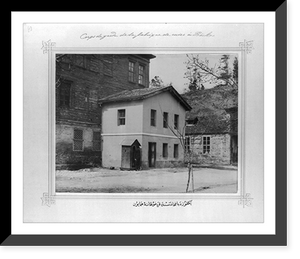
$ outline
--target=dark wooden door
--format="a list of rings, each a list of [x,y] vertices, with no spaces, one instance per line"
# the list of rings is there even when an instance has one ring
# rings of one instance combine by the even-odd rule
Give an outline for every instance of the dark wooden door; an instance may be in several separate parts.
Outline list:
[[[232,135],[231,138],[231,164],[235,164],[238,163],[238,140],[237,135]]]
[[[122,151],[121,164],[121,168],[126,169],[130,169],[131,167],[130,163],[131,163],[130,155],[131,151],[130,153],[131,147],[129,146],[122,146]]]
[[[139,170],[141,165],[141,160],[140,162],[141,157],[140,154],[140,150],[139,146],[132,146],[131,167],[132,169]]]
[[[149,167],[155,167],[156,159],[156,143],[152,142],[149,142],[148,151],[148,161]]]

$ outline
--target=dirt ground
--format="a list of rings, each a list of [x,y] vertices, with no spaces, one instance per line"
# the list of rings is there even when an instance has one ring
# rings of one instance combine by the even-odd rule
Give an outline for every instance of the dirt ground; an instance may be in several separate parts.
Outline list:
[[[61,170],[56,170],[56,192],[81,193],[185,193],[187,184],[188,174],[187,168],[171,168],[157,169],[138,171],[129,171],[113,170],[101,168],[90,168],[75,171]],[[230,170],[206,168],[193,168],[194,184],[194,192],[209,193],[237,193],[237,182],[238,177],[237,170]],[[190,185],[189,192],[192,192],[192,179]]]

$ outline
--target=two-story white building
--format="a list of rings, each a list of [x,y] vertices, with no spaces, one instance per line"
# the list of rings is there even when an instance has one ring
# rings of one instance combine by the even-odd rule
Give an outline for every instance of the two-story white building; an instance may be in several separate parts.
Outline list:
[[[107,97],[98,101],[102,109],[102,163],[103,167],[111,167],[125,169],[145,169],[159,167],[166,167],[179,166],[184,163],[184,148],[180,140],[179,135],[183,136],[185,128],[185,115],[186,111],[191,110],[190,106],[172,86],[167,87],[151,88],[128,90]]]

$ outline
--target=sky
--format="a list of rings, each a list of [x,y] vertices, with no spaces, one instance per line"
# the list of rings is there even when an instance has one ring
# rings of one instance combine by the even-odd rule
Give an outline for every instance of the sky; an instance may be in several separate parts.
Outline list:
[[[150,82],[155,76],[159,76],[165,85],[172,83],[173,87],[180,93],[183,93],[184,89],[188,88],[188,84],[189,82],[187,78],[184,78],[184,74],[186,71],[186,65],[185,63],[187,60],[186,54],[155,54],[156,58],[150,60]],[[219,64],[219,60],[222,55],[220,54],[198,54],[202,60],[206,58],[209,60],[209,66],[213,67],[216,63]],[[232,58],[232,54],[229,60],[229,67],[230,67],[234,59]],[[210,88],[210,85],[205,85],[205,88]]]

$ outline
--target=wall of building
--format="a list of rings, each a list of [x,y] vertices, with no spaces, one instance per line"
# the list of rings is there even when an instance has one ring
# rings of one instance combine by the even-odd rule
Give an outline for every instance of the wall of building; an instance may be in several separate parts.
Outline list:
[[[190,139],[190,145],[192,160],[193,163],[200,164],[230,164],[230,134],[213,134],[209,135],[204,136],[210,136],[210,153],[203,153],[203,135],[192,135],[188,136]],[[187,156],[186,159],[187,161]]]
[[[121,102],[104,104],[102,108],[102,127],[103,149],[102,163],[104,167],[112,167],[119,168],[121,165],[121,150],[122,142],[127,138],[136,138],[140,142],[142,151],[141,157],[142,163],[142,169],[148,169],[148,148],[149,142],[156,142],[156,167],[165,167],[182,166],[184,162],[184,151],[179,139],[172,133],[169,128],[163,128],[163,117],[160,108],[161,106],[162,112],[169,112],[169,123],[173,128],[174,122],[174,114],[179,114],[179,128],[183,128],[185,121],[185,109],[168,93],[163,93],[142,101],[130,102]],[[118,125],[118,109],[126,109],[126,116],[125,125]],[[156,127],[150,125],[150,109],[157,109]],[[168,144],[168,157],[162,157],[163,142]],[[178,157],[174,159],[174,144],[178,144]]]
[[[102,136],[103,151],[102,154],[102,166],[106,168],[110,168],[113,167],[118,169],[121,167],[122,153],[122,145],[128,138],[133,139],[137,139],[141,145],[142,141],[142,135],[140,134],[135,134],[137,135],[133,135],[127,136],[129,135],[124,135]]]
[[[148,148],[149,142],[156,142],[156,163],[155,167],[159,168],[162,167],[176,167],[183,166],[184,162],[184,151],[179,139],[174,134],[170,129],[170,128],[176,132],[177,131],[174,127],[174,114],[179,115],[178,126],[178,130],[182,134],[184,134],[185,116],[186,111],[178,101],[168,92],[165,92],[158,95],[148,98],[144,100],[143,117],[143,131],[145,134],[143,138],[142,168],[149,169],[148,160]],[[151,126],[151,109],[156,110],[156,126]],[[163,112],[168,112],[168,127],[164,129],[163,124],[164,120],[163,117]],[[163,143],[168,143],[168,158],[163,157]],[[178,158],[174,158],[174,144],[178,144]]]
[[[184,152],[182,147],[180,144],[178,139],[174,138],[170,138],[153,136],[149,136],[145,134],[138,134],[134,135],[126,135],[104,136],[102,138],[103,142],[102,163],[103,167],[110,168],[110,167],[121,168],[122,144],[129,138],[133,140],[137,139],[141,145],[141,163],[142,169],[149,169],[148,158],[148,148],[149,142],[156,142],[156,168],[171,167],[179,167],[184,165]],[[163,157],[163,143],[168,143],[168,157]],[[178,157],[174,159],[174,144],[178,144]]]
[[[102,157],[101,153],[101,149],[96,151],[94,150],[93,139],[93,131],[99,131],[100,133],[100,128],[95,125],[76,125],[56,124],[56,169],[77,169],[90,166],[101,166],[101,159]],[[78,129],[83,130],[83,151],[74,151],[74,140],[73,142],[74,134],[74,129]]]
[[[163,93],[146,99],[142,101],[110,103],[104,104],[102,108],[103,124],[102,128],[103,134],[108,133],[144,133],[164,135],[174,137],[174,133],[168,128],[163,128],[163,112],[168,112],[168,118],[169,126],[174,130],[174,114],[179,114],[179,124],[178,128],[180,133],[184,134],[185,116],[185,109],[168,93]],[[126,125],[117,125],[118,111],[120,109],[126,109]],[[151,118],[150,112],[152,109],[156,110],[156,126],[151,126],[150,122]]]
[[[72,144],[73,140],[70,136],[73,127],[83,127],[86,132],[90,131],[94,128],[101,128],[101,110],[98,106],[98,99],[120,91],[148,87],[149,85],[149,60],[139,55],[101,55],[103,54],[91,55],[67,54],[65,55],[57,55],[56,72],[56,154],[56,162],[57,168],[71,168],[75,165],[88,165],[93,163],[98,164],[99,160],[98,154],[94,155],[90,148],[87,140],[85,149],[81,152],[72,150]],[[60,105],[60,99],[59,91],[61,83],[65,81],[71,85],[70,92],[70,104],[66,107]],[[128,70],[129,60],[135,63],[135,81],[131,83],[128,79]],[[145,85],[138,84],[138,67],[139,63],[145,67]]]
[[[112,56],[112,73],[102,73],[100,72],[98,80],[99,80],[99,94],[100,98],[125,90],[129,90],[149,87],[149,60],[137,55],[129,55],[121,54],[117,55],[109,55]],[[145,70],[145,75],[144,84],[138,84],[138,66],[140,65],[144,66]],[[135,64],[134,69],[134,82],[129,81],[129,60]],[[106,64],[102,59],[107,57],[101,54],[99,62],[100,67],[100,71],[104,71]]]
[[[140,101],[136,102],[128,102],[108,103],[103,105],[102,110],[102,132],[103,148],[102,163],[103,167],[111,168],[110,167],[120,168],[121,166],[122,143],[129,138],[131,139],[136,138],[142,145],[142,139],[143,111],[143,103]],[[125,109],[125,125],[118,125],[118,109]]]
[[[143,104],[140,100],[136,102],[124,102],[112,103],[104,104],[102,108],[102,135],[109,134],[121,134],[128,133],[126,134],[135,133],[142,133],[143,129]],[[125,125],[118,125],[118,110],[125,109]]]
[[[156,134],[161,134],[171,136],[175,136],[169,128],[163,128],[163,112],[168,112],[168,122],[170,127],[174,130],[174,114],[179,114],[179,124],[178,128],[181,133],[184,133],[185,115],[186,111],[178,101],[168,92],[165,92],[160,94],[144,100],[143,119],[144,117],[143,126],[143,132],[147,133]],[[151,109],[156,110],[156,126],[150,126],[151,113]]]
[[[84,59],[84,66],[81,66],[76,63],[76,57],[81,56],[79,55],[66,55],[61,57],[60,61],[56,64],[56,80],[57,84],[56,99],[56,118],[64,120],[65,119],[70,120],[100,122],[100,119],[97,104],[97,99],[125,90],[129,90],[148,87],[149,85],[149,61],[145,59],[141,58],[137,55],[82,55]],[[64,79],[71,83],[71,98],[70,107],[59,107],[59,88],[60,84]],[[128,66],[129,60],[136,62],[135,71],[135,82],[130,82],[128,79]],[[145,85],[138,84],[138,65],[142,63],[145,67]],[[112,62],[110,66],[111,70],[106,69],[108,63],[106,60]]]
[[[156,162],[155,167],[157,168],[170,167],[180,167],[184,165],[184,152],[183,148],[180,144],[179,140],[175,137],[169,137],[150,136],[146,134],[143,136],[142,143],[142,169],[149,169],[148,158],[148,150],[149,142],[153,142],[156,143]],[[168,154],[167,158],[163,157],[163,143],[167,143],[168,145]],[[174,158],[174,144],[178,144],[178,158]]]

